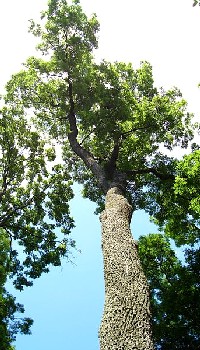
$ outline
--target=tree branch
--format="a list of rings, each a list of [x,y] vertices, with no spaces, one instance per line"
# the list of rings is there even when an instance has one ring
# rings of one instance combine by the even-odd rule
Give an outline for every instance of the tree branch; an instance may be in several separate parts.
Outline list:
[[[163,173],[156,169],[152,167],[147,168],[143,169],[139,169],[135,170],[127,171],[127,175],[131,175],[133,176],[141,174],[147,174],[151,173],[157,177],[162,180],[174,180],[175,178],[175,176],[171,174],[167,173]]]
[[[116,169],[116,163],[119,155],[120,145],[121,143],[119,137],[115,142],[113,150],[110,157],[106,163],[104,167],[105,169],[106,175],[108,179],[112,179],[115,171]]]
[[[0,217],[0,227],[5,228],[7,224],[7,223],[13,216],[14,215],[19,215],[18,212],[24,209],[30,204],[33,202],[34,197],[31,198],[25,202],[22,206],[15,206],[11,207],[8,209],[6,214]]]
[[[14,215],[19,215],[18,212],[25,209],[26,208],[33,203],[36,198],[36,196],[34,195],[28,199],[21,205],[15,206],[17,205],[13,205],[13,207],[10,206],[6,211],[6,214],[0,216],[0,227],[4,228],[5,229],[8,222],[13,216]],[[44,193],[48,188],[49,187],[48,184],[45,184],[42,190],[43,192]]]
[[[12,166],[10,156],[10,148],[8,148],[8,152],[6,155],[4,148],[2,151],[3,155],[3,159],[5,159],[6,160],[4,165],[3,166],[2,184],[0,194],[0,201],[1,203],[2,199],[6,192],[7,188],[11,181],[12,180],[8,181],[9,174],[10,168],[11,167],[12,169]],[[6,136],[6,143],[9,144],[9,140]]]
[[[87,150],[80,145],[77,140],[78,132],[78,130],[76,121],[75,110],[74,112],[75,107],[73,97],[73,88],[71,79],[68,76],[68,90],[69,96],[70,110],[68,116],[69,123],[70,127],[70,131],[68,134],[68,139],[71,147],[74,152],[82,159],[85,164],[92,172],[96,178],[100,186],[104,193],[107,193],[107,191],[109,187],[108,183],[106,179],[106,175],[104,170],[97,162],[92,154]]]
[[[154,126],[152,125],[146,125],[148,126],[141,127],[137,127],[127,131],[121,134],[122,139],[125,139],[128,135],[133,133],[139,130],[144,130],[152,128],[154,128]]]
[[[2,178],[3,180],[1,189],[0,194],[0,202],[1,202],[4,195],[6,192],[8,183],[7,185],[7,176],[5,175],[7,175],[4,171]]]

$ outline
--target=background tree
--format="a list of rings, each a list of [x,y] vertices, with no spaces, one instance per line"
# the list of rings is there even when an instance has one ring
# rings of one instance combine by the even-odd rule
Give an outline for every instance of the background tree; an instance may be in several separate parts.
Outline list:
[[[31,23],[31,31],[42,38],[38,48],[47,59],[32,57],[27,60],[25,69],[14,76],[7,86],[7,104],[18,104],[23,100],[23,106],[34,114],[37,125],[48,131],[50,135],[63,143],[63,157],[67,171],[72,173],[74,179],[84,184],[84,194],[93,200],[97,200],[102,210],[106,194],[106,205],[101,217],[103,239],[104,269],[106,288],[106,303],[100,331],[100,343],[102,349],[135,348],[139,349],[152,348],[147,284],[139,262],[136,244],[131,238],[129,225],[133,208],[148,208],[157,204],[154,192],[161,193],[163,188],[173,188],[177,161],[168,157],[161,151],[160,144],[170,150],[176,145],[186,148],[193,135],[193,127],[190,123],[191,116],[186,111],[186,104],[178,90],[159,91],[154,87],[151,67],[146,61],[135,72],[131,64],[102,62],[96,65],[92,56],[92,49],[97,46],[96,34],[99,24],[94,16],[89,21],[76,0],[70,7],[65,1],[49,1],[48,10],[41,15],[45,21],[44,27]]]
[[[23,334],[30,334],[30,327],[33,322],[30,318],[20,318],[19,315],[23,313],[24,309],[23,305],[16,303],[16,298],[6,291],[5,285],[9,275],[10,257],[10,240],[7,236],[4,230],[0,229],[0,291],[0,342],[2,350],[10,350],[14,349],[11,344],[16,338],[16,334],[19,332]]]
[[[58,165],[55,160],[55,151],[53,147],[47,144],[35,130],[31,127],[27,121],[22,108],[13,104],[12,107],[2,107],[0,113],[0,214],[0,301],[1,305],[0,324],[1,329],[0,340],[2,350],[8,348],[18,332],[29,334],[32,322],[29,318],[21,320],[16,318],[18,313],[23,313],[24,309],[22,305],[16,302],[14,297],[7,292],[5,285],[7,277],[12,277],[15,288],[22,290],[24,286],[29,286],[33,284],[33,279],[38,277],[44,272],[49,272],[49,264],[60,265],[62,256],[69,256],[70,247],[74,245],[74,241],[67,236],[73,226],[73,220],[69,217],[68,202],[73,196],[70,186],[70,176],[64,173],[62,166]]]
[[[153,318],[153,332],[155,347],[157,349],[198,349],[200,344],[199,323],[199,315],[200,311],[198,302],[200,293],[199,284],[199,249],[193,249],[189,248],[185,249],[185,262],[181,262],[176,256],[174,250],[171,248],[169,239],[162,234],[151,234],[148,236],[142,236],[139,240],[139,252],[141,261],[150,286],[151,294],[151,302]]]
[[[155,186],[148,186],[151,196],[147,197],[147,203],[146,207],[149,212],[154,218],[154,222],[159,225],[160,231],[164,231],[165,236],[153,235],[141,238],[139,247],[141,260],[150,285],[153,309],[154,333],[155,338],[158,349],[181,349],[185,348],[196,349],[200,347],[199,322],[199,283],[200,279],[199,272],[200,255],[199,244],[200,237],[199,224],[200,213],[199,202],[199,195],[200,153],[198,145],[192,144],[193,152],[185,156],[176,164],[176,176],[172,187],[169,186],[160,188],[157,192]],[[182,263],[175,257],[175,253],[170,247],[169,238],[173,239],[177,246],[182,248],[184,252],[184,258]]]
[[[164,185],[158,192],[156,188],[150,184],[149,189],[150,196],[147,199],[147,207],[150,214],[154,216],[154,222],[159,225],[160,229],[164,231],[168,237],[173,238],[178,246],[189,244],[193,246],[199,242],[200,232],[199,226],[200,222],[199,216],[200,212],[199,199],[200,201],[199,193],[200,177],[199,179],[200,163],[200,152],[197,145],[193,143],[193,152],[189,155],[184,156],[183,159],[178,162],[176,168],[176,176],[172,187]],[[175,205],[172,207],[171,203]]]

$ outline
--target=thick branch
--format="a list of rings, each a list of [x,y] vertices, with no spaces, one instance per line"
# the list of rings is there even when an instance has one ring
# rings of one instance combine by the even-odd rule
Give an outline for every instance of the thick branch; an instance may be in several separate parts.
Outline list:
[[[107,178],[110,179],[112,179],[115,171],[116,169],[116,164],[119,154],[120,147],[120,143],[119,139],[115,142],[113,150],[109,159],[106,163],[104,168],[105,168]]]
[[[68,89],[69,95],[70,109],[68,117],[70,127],[70,131],[68,135],[68,139],[71,147],[74,152],[83,160],[85,164],[92,172],[95,176],[102,190],[106,193],[109,187],[106,178],[104,169],[97,163],[94,157],[89,151],[85,149],[79,144],[77,140],[78,132],[75,113],[74,110],[73,89],[71,80],[68,77]]]
[[[125,172],[128,174],[126,175],[130,175],[134,176],[140,174],[148,174],[150,173],[154,175],[160,179],[163,180],[174,180],[175,178],[176,177],[172,174],[166,173],[162,173],[158,170],[152,167],[147,168],[143,169],[139,169]]]

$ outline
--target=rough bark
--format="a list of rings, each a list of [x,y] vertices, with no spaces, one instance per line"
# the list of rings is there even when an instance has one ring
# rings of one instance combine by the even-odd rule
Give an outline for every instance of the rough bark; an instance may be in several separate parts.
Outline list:
[[[132,214],[132,208],[126,199],[118,188],[114,187],[109,190],[106,197],[106,206],[100,218],[102,225],[102,244],[104,263],[105,295],[105,299],[104,312],[99,332],[100,346],[100,350],[152,350],[153,346],[151,332],[151,326],[149,304],[149,291],[146,279],[141,266],[139,259],[136,245],[132,237],[130,229],[130,222]]]

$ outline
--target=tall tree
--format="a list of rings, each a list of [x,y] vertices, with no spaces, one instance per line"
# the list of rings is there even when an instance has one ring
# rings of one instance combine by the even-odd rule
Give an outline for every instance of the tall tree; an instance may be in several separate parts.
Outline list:
[[[154,87],[152,68],[149,63],[143,62],[137,70],[133,69],[132,65],[118,62],[112,63],[104,61],[99,64],[95,63],[92,53],[97,46],[97,36],[99,25],[95,16],[88,18],[83,12],[78,0],[69,5],[65,0],[50,0],[46,11],[42,13],[41,24],[36,24],[31,20],[30,31],[41,39],[38,49],[44,57],[30,57],[27,61],[24,69],[14,76],[7,85],[7,105],[19,105],[30,112],[36,125],[62,144],[64,165],[67,173],[71,173],[74,180],[84,184],[84,195],[98,203],[102,228],[102,247],[104,260],[105,300],[104,312],[99,333],[101,350],[114,349],[153,349],[148,285],[139,258],[137,245],[131,235],[130,223],[133,210],[140,208],[149,209],[149,201],[156,205],[156,200],[153,190],[160,194],[163,188],[173,188],[176,171],[176,160],[165,155],[164,148],[172,150],[177,145],[186,148],[193,135],[194,127],[191,123],[191,115],[186,112],[186,104],[177,88],[169,91],[159,90]]]

